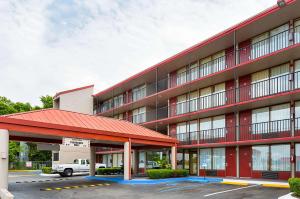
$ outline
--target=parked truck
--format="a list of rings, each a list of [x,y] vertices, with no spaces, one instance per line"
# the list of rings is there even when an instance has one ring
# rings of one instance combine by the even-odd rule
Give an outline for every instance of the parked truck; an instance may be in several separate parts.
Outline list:
[[[74,173],[78,173],[89,172],[90,163],[89,160],[85,159],[76,159],[72,162],[74,163],[66,164],[53,164],[52,167],[52,173],[60,174],[60,176],[65,177],[71,177]],[[95,169],[102,168],[106,168],[106,164],[98,163],[96,163],[95,168]]]

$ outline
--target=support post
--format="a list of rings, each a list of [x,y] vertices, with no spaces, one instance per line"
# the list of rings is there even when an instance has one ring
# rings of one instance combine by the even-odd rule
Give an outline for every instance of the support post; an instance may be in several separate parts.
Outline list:
[[[0,189],[8,189],[8,156],[9,150],[8,152],[9,136],[9,131],[5,129],[0,129]]]
[[[177,147],[176,146],[172,146],[171,149],[171,163],[172,169],[176,169],[176,168],[177,164],[176,166],[177,157],[176,159],[177,153]]]
[[[131,180],[131,142],[130,140],[126,142],[124,144],[124,180]]]
[[[96,170],[95,171],[96,164],[96,160],[95,162],[96,158],[96,151],[94,146],[91,146],[90,149],[90,176],[95,176]]]
[[[239,178],[240,176],[240,166],[239,161],[240,163],[239,156],[239,146],[236,146],[236,177]]]

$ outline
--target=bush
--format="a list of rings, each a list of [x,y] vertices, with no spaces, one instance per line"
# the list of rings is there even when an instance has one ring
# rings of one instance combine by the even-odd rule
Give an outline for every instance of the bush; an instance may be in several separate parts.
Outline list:
[[[188,170],[179,169],[175,170],[167,169],[149,169],[151,170],[147,170],[147,174],[150,179],[158,179],[165,178],[180,177],[184,177],[188,176]]]
[[[288,181],[290,187],[290,191],[295,193],[296,196],[300,196],[300,178],[290,178]]]
[[[42,173],[47,174],[53,173],[52,172],[52,168],[50,167],[43,167],[42,169]]]
[[[123,173],[123,169],[119,167],[115,167],[113,168],[98,168],[97,171],[97,175],[110,175],[121,174]]]

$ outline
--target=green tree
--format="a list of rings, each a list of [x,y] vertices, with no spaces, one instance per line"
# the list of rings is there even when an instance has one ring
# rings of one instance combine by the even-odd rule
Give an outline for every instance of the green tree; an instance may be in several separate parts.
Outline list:
[[[41,107],[39,106],[33,106],[32,107],[30,103],[17,102],[13,102],[7,98],[3,96],[0,96],[0,115],[12,114],[13,113],[24,112],[41,109]],[[37,149],[37,145],[33,143],[28,143],[29,149],[29,160],[34,161],[49,161],[51,158],[51,152],[49,151],[38,151]],[[10,143],[9,141],[9,161],[12,162],[18,161],[19,153],[21,152],[20,143],[11,141]],[[53,97],[46,95],[47,96],[42,96],[41,95],[40,100],[42,103],[42,108],[52,108],[53,106]]]
[[[42,101],[43,107],[44,108],[53,108],[53,97],[48,95],[44,96],[41,96],[40,99],[41,103]]]

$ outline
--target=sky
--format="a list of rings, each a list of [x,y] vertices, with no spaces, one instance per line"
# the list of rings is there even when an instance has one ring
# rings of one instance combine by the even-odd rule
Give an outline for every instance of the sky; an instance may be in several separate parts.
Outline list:
[[[94,84],[96,93],[113,85],[211,36],[276,4],[276,0],[142,0],[0,0],[0,96],[7,97],[14,101],[29,102],[35,105],[40,105],[39,97],[43,95],[53,95],[57,92],[68,89]]]

